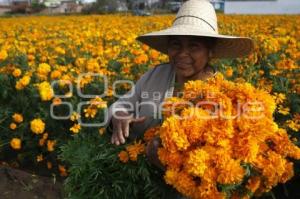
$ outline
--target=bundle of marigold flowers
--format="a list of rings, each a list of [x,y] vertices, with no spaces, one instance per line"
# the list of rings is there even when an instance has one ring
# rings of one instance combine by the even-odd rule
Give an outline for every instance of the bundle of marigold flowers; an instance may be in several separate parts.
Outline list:
[[[300,159],[300,149],[292,143],[286,131],[278,127],[272,118],[276,105],[271,95],[264,91],[256,89],[248,83],[236,83],[225,80],[222,75],[217,75],[205,82],[201,81],[191,81],[185,84],[182,97],[173,97],[166,100],[163,112],[165,118],[161,127],[149,130],[150,134],[156,131],[162,142],[162,146],[158,151],[159,159],[166,168],[165,177],[166,183],[171,185],[188,198],[249,198],[255,195],[259,195],[270,190],[279,183],[284,183],[293,176],[293,159]]]

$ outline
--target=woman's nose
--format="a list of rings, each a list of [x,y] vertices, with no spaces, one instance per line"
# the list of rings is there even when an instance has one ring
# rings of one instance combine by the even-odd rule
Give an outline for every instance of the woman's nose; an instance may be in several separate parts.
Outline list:
[[[181,47],[178,53],[179,56],[184,56],[189,55],[190,52],[189,51],[188,47],[182,46],[184,47]]]

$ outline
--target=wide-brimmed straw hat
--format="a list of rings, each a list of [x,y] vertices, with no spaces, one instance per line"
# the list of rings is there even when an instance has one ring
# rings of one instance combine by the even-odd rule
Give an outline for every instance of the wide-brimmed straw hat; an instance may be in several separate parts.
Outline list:
[[[212,51],[212,58],[228,58],[241,57],[248,54],[253,50],[254,46],[252,39],[245,37],[241,37],[225,35],[218,34],[218,29],[216,13],[212,5],[209,1],[205,0],[189,0],[184,3],[179,10],[174,21],[172,27],[159,31],[150,33],[137,37],[137,41],[138,40],[163,53],[167,54],[168,50],[168,42],[169,36],[176,36],[180,35],[185,36],[192,36],[207,37],[216,38],[216,43]]]

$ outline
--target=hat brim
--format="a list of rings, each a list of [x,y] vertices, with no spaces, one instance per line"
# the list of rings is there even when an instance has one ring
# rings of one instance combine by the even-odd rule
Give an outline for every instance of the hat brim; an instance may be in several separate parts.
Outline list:
[[[216,38],[216,43],[213,49],[213,58],[233,58],[246,56],[252,52],[254,48],[253,40],[247,37],[241,37],[225,35],[215,34],[211,32],[204,32],[201,30],[188,26],[184,26],[174,26],[170,28],[163,30],[150,33],[137,37],[136,39],[156,50],[166,54],[168,53],[168,42],[169,36],[192,36],[207,37]]]

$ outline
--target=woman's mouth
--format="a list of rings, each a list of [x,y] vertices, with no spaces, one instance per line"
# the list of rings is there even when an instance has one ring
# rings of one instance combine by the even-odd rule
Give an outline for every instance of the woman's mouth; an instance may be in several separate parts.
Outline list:
[[[176,68],[180,69],[184,69],[188,68],[192,66],[192,63],[182,62],[178,62],[174,64]]]

